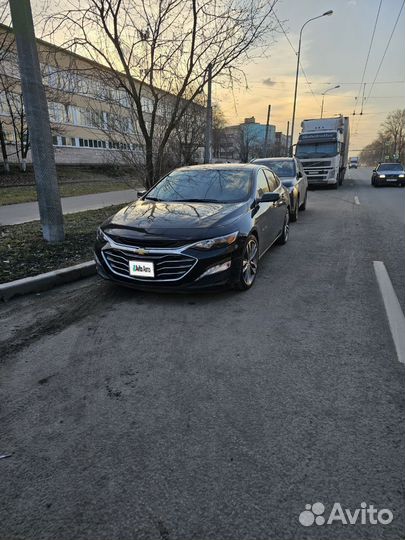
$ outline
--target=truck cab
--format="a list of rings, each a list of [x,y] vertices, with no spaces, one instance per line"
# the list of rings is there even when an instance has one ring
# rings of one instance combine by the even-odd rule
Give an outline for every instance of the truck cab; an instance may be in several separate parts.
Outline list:
[[[324,185],[337,189],[338,185],[342,184],[346,170],[349,138],[349,132],[348,119],[341,116],[336,118],[308,120],[304,120],[302,124],[302,131],[299,136],[297,145],[296,146],[295,157],[301,161],[308,179],[309,186]]]

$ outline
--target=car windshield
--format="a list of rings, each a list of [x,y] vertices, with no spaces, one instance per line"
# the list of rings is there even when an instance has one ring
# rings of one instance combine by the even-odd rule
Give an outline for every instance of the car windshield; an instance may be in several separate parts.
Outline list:
[[[145,199],[164,201],[207,202],[232,203],[246,201],[251,191],[251,170],[245,169],[232,169],[228,170],[220,169],[187,169],[183,170],[174,171],[160,181],[147,195]]]
[[[383,164],[379,165],[377,170],[380,171],[403,171],[403,167],[402,165],[398,163],[394,163],[390,164],[389,163],[387,164]]]
[[[255,160],[255,163],[258,164],[264,165],[271,169],[278,176],[282,178],[285,177],[292,177],[296,175],[295,169],[295,165],[294,161],[290,160]]]

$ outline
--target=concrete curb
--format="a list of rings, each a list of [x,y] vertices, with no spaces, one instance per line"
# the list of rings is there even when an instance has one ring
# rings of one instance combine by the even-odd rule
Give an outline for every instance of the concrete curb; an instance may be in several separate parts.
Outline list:
[[[36,292],[44,291],[56,286],[96,274],[96,266],[94,261],[89,261],[77,265],[37,275],[38,276],[29,277],[6,283],[0,285],[0,300],[6,301],[15,296]]]

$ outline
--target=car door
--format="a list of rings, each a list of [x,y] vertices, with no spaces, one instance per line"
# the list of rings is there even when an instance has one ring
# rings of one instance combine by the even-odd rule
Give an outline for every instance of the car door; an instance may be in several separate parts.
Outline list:
[[[274,208],[274,203],[270,202],[259,202],[264,193],[269,193],[270,187],[263,169],[257,171],[256,182],[256,200],[255,215],[254,215],[256,227],[259,237],[259,250],[261,255],[272,243],[273,231],[272,216]]]
[[[272,236],[269,242],[273,242],[279,235],[282,229],[286,212],[286,201],[284,197],[285,189],[282,185],[281,181],[273,171],[267,170],[265,172],[270,188],[270,192],[278,193],[280,195],[280,199],[277,202],[273,203],[272,222]]]

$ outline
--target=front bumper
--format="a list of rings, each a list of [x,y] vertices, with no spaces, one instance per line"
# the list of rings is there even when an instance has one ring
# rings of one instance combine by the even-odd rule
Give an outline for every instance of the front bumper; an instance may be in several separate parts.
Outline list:
[[[141,278],[125,275],[125,262],[121,264],[122,269],[112,266],[106,253],[112,252],[108,243],[97,241],[94,251],[95,260],[98,274],[103,278],[113,281],[122,285],[140,290],[163,291],[182,291],[201,290],[215,288],[222,288],[235,282],[239,276],[244,241],[242,237],[233,245],[213,250],[201,251],[190,248],[181,252],[184,256],[195,260],[190,268],[178,279]],[[151,262],[151,255],[139,255],[129,248],[121,246],[117,254],[125,252],[125,256],[134,260],[146,262]],[[206,271],[215,266],[223,264],[230,261],[230,267],[219,272],[203,276]],[[168,258],[171,253],[178,255],[180,250],[147,250],[150,251],[164,253]]]
[[[379,186],[386,186],[391,185],[396,186],[405,185],[405,178],[393,177],[389,178],[385,178],[375,177],[374,182]]]

